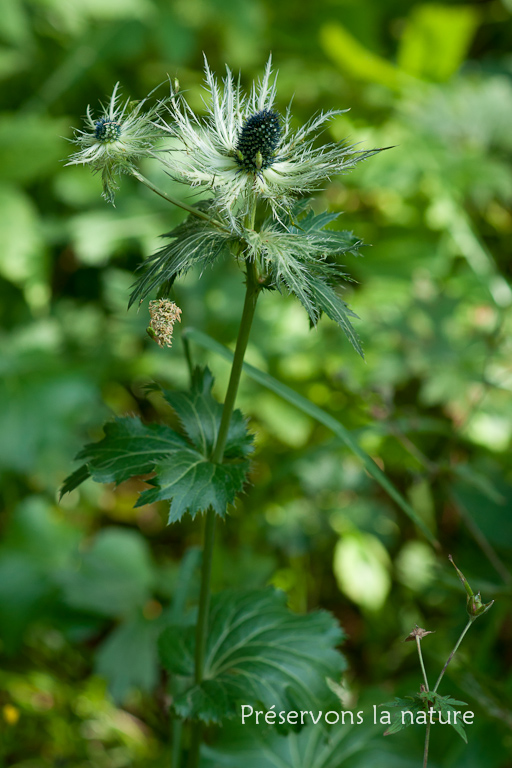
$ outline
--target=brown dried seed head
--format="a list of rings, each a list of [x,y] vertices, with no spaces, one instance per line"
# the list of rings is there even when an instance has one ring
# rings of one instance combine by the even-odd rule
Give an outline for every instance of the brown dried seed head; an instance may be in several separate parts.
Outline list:
[[[418,636],[421,640],[425,636],[429,634],[434,633],[434,631],[429,631],[419,627],[416,625],[409,635],[405,638],[404,642],[415,641]]]

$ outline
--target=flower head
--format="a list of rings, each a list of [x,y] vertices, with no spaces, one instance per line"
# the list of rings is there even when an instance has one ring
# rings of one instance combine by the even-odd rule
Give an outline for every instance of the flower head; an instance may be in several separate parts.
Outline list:
[[[171,99],[168,104],[169,118],[160,120],[159,125],[179,142],[167,162],[170,175],[177,180],[193,186],[203,186],[214,190],[216,205],[226,211],[231,219],[250,210],[257,199],[268,201],[276,218],[281,218],[284,211],[288,211],[296,197],[318,189],[326,179],[355,165],[358,161],[380,150],[360,151],[351,146],[329,143],[318,149],[313,146],[318,130],[340,110],[317,114],[297,131],[292,131],[290,108],[282,116],[275,110],[276,80],[273,76],[270,57],[263,78],[253,85],[249,95],[245,95],[228,68],[221,87],[205,62],[206,84],[209,94],[205,119],[198,118],[183,99]]]
[[[151,155],[156,143],[164,133],[154,122],[162,102],[148,111],[142,111],[147,99],[135,104],[129,100],[121,104],[117,83],[108,104],[102,106],[102,114],[98,117],[93,116],[90,106],[87,107],[84,130],[75,130],[74,142],[80,149],[72,155],[67,165],[79,164],[90,165],[94,172],[102,171],[103,195],[109,202],[114,202],[114,196],[117,185],[115,177],[122,173],[130,173],[139,159]]]

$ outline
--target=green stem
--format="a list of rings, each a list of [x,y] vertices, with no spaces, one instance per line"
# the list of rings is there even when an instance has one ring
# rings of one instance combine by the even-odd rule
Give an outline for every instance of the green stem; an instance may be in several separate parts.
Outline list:
[[[132,168],[131,175],[162,198],[174,205],[181,208],[199,218],[210,223],[226,232],[232,231],[221,222],[209,216],[202,211],[179,200],[172,197],[162,190],[161,190],[148,179],[141,174],[138,170]]]
[[[447,668],[453,657],[457,651],[465,635],[471,626],[475,618],[470,618],[466,626],[460,636],[455,646],[447,660],[440,674],[433,691],[435,694],[439,686],[442,678]]]
[[[211,459],[212,463],[222,463],[223,456],[241,375],[244,357],[247,346],[260,287],[257,282],[254,263],[247,262],[247,276],[245,300],[230,377],[217,438]],[[210,602],[210,583],[216,519],[216,513],[210,508],[206,513],[200,595],[196,631],[195,668],[195,683],[200,684],[203,678],[204,663]],[[202,724],[197,720],[191,728],[191,746],[189,754],[189,768],[196,768],[199,764],[199,753],[202,735]]]
[[[430,720],[427,724],[426,729],[425,741],[424,752],[423,764],[422,768],[427,768],[428,760],[429,744],[431,725]]]
[[[429,686],[428,682],[425,668],[422,655],[421,646],[421,641],[420,637],[416,634],[416,641],[419,658],[421,667],[423,674],[424,679],[427,692],[429,690]]]
[[[173,717],[172,724],[171,768],[179,768],[180,765],[181,751],[182,721]]]

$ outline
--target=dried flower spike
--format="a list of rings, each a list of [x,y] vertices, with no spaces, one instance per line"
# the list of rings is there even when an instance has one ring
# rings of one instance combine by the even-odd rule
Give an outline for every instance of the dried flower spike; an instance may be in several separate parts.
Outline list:
[[[182,310],[173,302],[167,299],[157,299],[149,302],[149,309],[151,320],[150,325],[146,332],[162,347],[165,346],[172,347],[172,342],[173,326],[176,321],[181,322],[181,316]]]

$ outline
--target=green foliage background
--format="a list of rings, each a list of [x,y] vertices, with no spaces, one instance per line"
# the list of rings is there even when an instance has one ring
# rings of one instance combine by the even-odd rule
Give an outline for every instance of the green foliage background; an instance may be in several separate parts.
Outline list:
[[[448,729],[433,728],[432,766],[510,768],[512,712],[511,519],[512,352],[511,331],[512,72],[510,0],[437,4],[399,0],[321,0],[316,3],[219,0],[81,0],[3,0],[0,34],[0,70],[3,112],[0,118],[0,369],[0,466],[2,499],[0,558],[0,766],[124,768],[166,765],[170,751],[165,684],[157,669],[155,640],[166,619],[195,597],[200,524],[189,519],[167,528],[165,503],[133,509],[143,481],[103,487],[89,482],[57,504],[56,492],[83,443],[100,439],[102,422],[114,414],[164,419],[159,398],[144,399],[144,386],[153,379],[175,388],[187,385],[187,368],[178,330],[173,350],[161,350],[145,335],[146,309],[125,311],[134,268],[183,217],[126,177],[114,211],[100,198],[100,181],[83,168],[63,168],[73,130],[89,102],[94,107],[120,80],[124,95],[140,99],[158,83],[176,75],[192,103],[201,109],[202,50],[219,74],[226,62],[248,82],[260,73],[271,49],[279,74],[278,105],[283,111],[291,98],[298,123],[322,108],[352,108],[332,123],[330,139],[359,141],[363,147],[394,146],[318,192],[315,207],[344,211],[341,224],[374,245],[346,266],[357,282],[346,292],[367,357],[364,363],[328,319],[313,332],[296,300],[269,293],[260,300],[247,358],[340,420],[386,473],[441,543],[438,551],[429,544],[341,441],[307,414],[245,376],[238,404],[250,417],[256,441],[250,489],[221,527],[214,566],[215,587],[277,585],[297,613],[321,606],[334,613],[347,633],[346,706],[359,709],[418,689],[419,671],[412,645],[400,643],[415,623],[437,632],[423,642],[427,667],[436,676],[465,621],[462,587],[447,563],[448,552],[494,608],[470,631],[442,690],[468,702],[476,723],[468,729],[469,749]],[[223,262],[201,276],[189,276],[175,288],[185,326],[194,326],[230,346],[235,338],[242,301],[241,274],[233,263]],[[342,765],[414,766],[420,763],[422,731],[411,729],[385,740],[378,731],[373,763],[353,756]],[[208,363],[216,375],[216,396],[223,399],[228,363],[193,344],[194,360]],[[229,765],[212,750],[207,765]],[[189,193],[161,178],[176,197]]]

